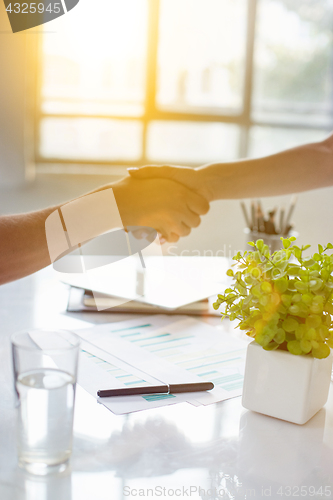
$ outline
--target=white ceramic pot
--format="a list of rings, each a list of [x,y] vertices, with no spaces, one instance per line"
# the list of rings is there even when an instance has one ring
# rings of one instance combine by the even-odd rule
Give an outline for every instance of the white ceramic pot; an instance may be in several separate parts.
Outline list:
[[[279,350],[271,351],[265,350],[253,340],[247,349],[247,353],[245,370],[242,403],[245,408],[267,415],[298,424],[304,424],[322,408],[327,401],[330,384],[332,368],[332,352],[327,358],[319,359],[303,355],[293,355],[286,351]]]

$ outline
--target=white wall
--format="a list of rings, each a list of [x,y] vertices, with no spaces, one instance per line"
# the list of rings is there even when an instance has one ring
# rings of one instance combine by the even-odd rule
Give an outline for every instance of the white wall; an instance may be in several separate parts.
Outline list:
[[[26,142],[31,129],[31,122],[26,120],[28,107],[26,87],[31,73],[27,74],[27,50],[33,41],[32,37],[39,36],[32,33],[26,34],[20,33],[12,34],[10,24],[5,9],[4,2],[0,2],[0,187],[23,185],[32,169],[32,149],[33,141]],[[28,42],[28,35],[31,39]]]
[[[210,211],[202,220],[202,224],[187,237],[178,242],[176,250],[173,245],[168,245],[170,251],[179,254],[185,250],[192,250],[186,255],[197,254],[194,250],[199,250],[202,256],[205,250],[211,250],[215,256],[218,250],[233,254],[237,250],[244,250],[247,239],[243,232],[245,224],[239,201],[233,200],[212,202]],[[299,194],[297,203],[292,220],[299,235],[298,244],[312,244],[308,252],[317,251],[317,243],[333,242],[333,188],[326,188]],[[289,206],[291,196],[262,198],[263,207],[267,210],[284,205]],[[244,200],[249,208],[250,201]]]

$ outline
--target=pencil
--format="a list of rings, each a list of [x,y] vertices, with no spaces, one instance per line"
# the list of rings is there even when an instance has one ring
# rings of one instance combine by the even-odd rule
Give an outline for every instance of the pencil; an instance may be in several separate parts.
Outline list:
[[[254,201],[251,201],[251,212],[252,224],[251,229],[254,233],[255,232],[257,231],[257,225],[255,209],[255,205]]]
[[[279,229],[280,234],[284,233],[283,232],[284,224],[283,226],[284,222],[284,218],[285,210],[284,208],[281,208],[280,212]]]
[[[261,232],[265,232],[264,219],[264,215],[260,200],[257,200],[257,217],[258,231]]]
[[[293,196],[286,220],[284,226],[283,230],[283,234],[285,234],[290,222],[291,217],[295,207],[297,200],[297,195]]]
[[[241,202],[241,206],[245,220],[247,227],[250,228],[251,226],[248,216],[245,204],[244,202]]]

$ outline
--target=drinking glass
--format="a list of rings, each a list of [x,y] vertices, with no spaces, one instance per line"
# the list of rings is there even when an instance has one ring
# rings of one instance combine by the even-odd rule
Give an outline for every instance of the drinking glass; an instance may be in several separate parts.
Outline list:
[[[78,359],[80,340],[78,336],[68,331],[30,330],[16,333],[11,338],[15,389],[17,397],[17,440],[19,465],[29,472],[36,474],[43,475],[64,470],[70,457],[72,448],[73,421]]]

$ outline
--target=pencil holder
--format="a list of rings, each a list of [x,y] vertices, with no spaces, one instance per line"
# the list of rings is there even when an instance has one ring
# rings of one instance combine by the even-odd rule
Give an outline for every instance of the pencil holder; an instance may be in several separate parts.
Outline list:
[[[245,228],[244,231],[246,239],[245,243],[245,247],[248,251],[251,247],[247,243],[251,241],[255,241],[259,239],[263,240],[265,244],[267,244],[269,248],[271,253],[282,248],[282,243],[280,239],[281,234],[268,234],[263,232],[253,231],[249,228]],[[286,238],[292,236],[298,237],[298,233],[295,231],[289,231],[289,234],[282,235]]]

